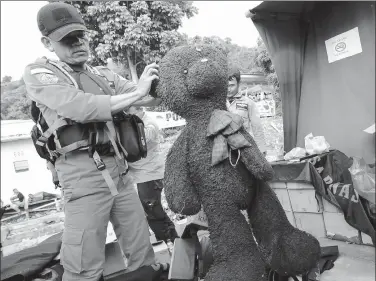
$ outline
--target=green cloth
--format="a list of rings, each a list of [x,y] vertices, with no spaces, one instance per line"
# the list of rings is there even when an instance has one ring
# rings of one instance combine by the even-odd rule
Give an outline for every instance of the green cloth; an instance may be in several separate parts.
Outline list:
[[[243,125],[243,120],[241,116],[222,110],[214,110],[211,116],[207,130],[207,137],[214,137],[214,141],[212,155],[212,167],[218,164],[229,157],[229,151],[228,146],[232,150],[239,149],[245,147],[250,147],[251,145],[240,131]]]

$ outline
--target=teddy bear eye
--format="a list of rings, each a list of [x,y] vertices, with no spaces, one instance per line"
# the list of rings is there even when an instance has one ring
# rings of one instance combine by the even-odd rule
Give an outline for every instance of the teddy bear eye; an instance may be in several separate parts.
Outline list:
[[[186,69],[182,72],[185,74],[189,73],[188,72],[188,70]]]

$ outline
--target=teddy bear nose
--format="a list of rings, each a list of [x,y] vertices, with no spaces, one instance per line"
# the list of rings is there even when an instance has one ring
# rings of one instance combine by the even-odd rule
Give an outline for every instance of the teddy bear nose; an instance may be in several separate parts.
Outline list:
[[[187,79],[187,88],[190,94],[195,96],[202,97],[206,97],[210,96],[214,94],[224,87],[221,85],[220,81],[224,81],[227,83],[226,74],[227,76],[226,68],[221,66],[216,62],[207,58],[201,58],[194,64],[189,68]]]

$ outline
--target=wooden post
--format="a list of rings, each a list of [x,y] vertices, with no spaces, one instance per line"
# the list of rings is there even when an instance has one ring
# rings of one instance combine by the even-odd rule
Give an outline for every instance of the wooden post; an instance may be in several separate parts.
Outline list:
[[[54,201],[55,201],[56,210],[59,212],[61,209],[60,203],[58,199],[56,197]]]
[[[24,208],[25,210],[26,219],[29,220],[30,217],[29,216],[28,200],[28,199],[25,198]]]

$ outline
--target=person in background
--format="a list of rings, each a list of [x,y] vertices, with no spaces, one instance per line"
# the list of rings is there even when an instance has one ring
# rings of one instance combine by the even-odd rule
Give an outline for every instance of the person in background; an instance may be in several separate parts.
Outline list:
[[[20,213],[20,207],[25,207],[25,200],[24,195],[15,188],[14,190],[13,188],[13,195],[10,199],[11,203],[11,208],[15,210],[16,212]]]
[[[9,206],[4,206],[4,202],[1,200],[0,216],[0,220],[2,219],[3,213],[4,215],[6,208]],[[0,257],[3,257],[2,247],[2,243],[0,241]]]
[[[4,205],[4,203],[1,199],[0,217],[0,221],[1,220],[3,215],[4,215],[5,211],[9,206],[10,208],[10,205]]]
[[[240,72],[237,68],[230,71],[228,81],[227,108],[227,110],[242,117],[244,121],[244,127],[248,132],[255,140],[261,152],[266,156],[266,145],[264,133],[263,128],[258,110],[256,104],[252,99],[242,95],[239,91],[240,81]]]
[[[128,109],[128,113],[136,115],[143,120],[144,124],[148,152],[147,153],[147,157],[138,161],[133,163],[129,163],[129,172],[137,186],[139,196],[142,204],[147,215],[147,219],[150,227],[153,231],[157,239],[165,241],[167,243],[169,239],[172,243],[178,236],[173,223],[164,210],[161,203],[161,194],[163,187],[163,182],[165,167],[165,155],[160,152],[159,145],[161,136],[159,132],[159,127],[147,114],[142,107],[133,106]]]

